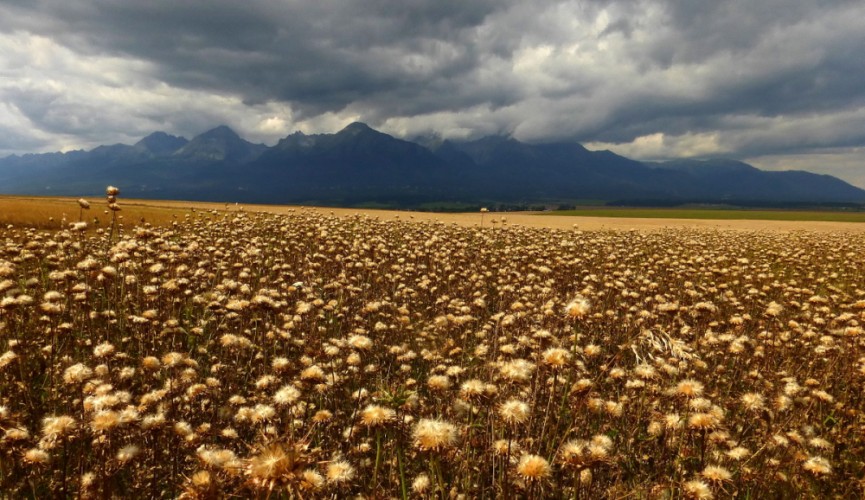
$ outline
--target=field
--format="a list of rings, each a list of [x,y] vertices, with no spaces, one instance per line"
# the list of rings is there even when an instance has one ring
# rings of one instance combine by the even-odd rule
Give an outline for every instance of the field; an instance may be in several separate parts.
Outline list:
[[[144,224],[165,225],[197,211],[237,212],[242,211],[287,214],[298,212],[346,217],[361,215],[383,220],[406,220],[418,222],[440,222],[470,227],[498,227],[513,226],[556,229],[623,230],[652,231],[674,229],[699,229],[745,231],[791,232],[804,230],[826,232],[865,232],[865,214],[827,211],[800,211],[681,209],[588,208],[570,211],[491,213],[447,213],[399,211],[379,209],[299,207],[270,205],[244,205],[202,202],[127,199],[122,202],[122,211],[118,213],[118,223],[130,229]],[[111,213],[95,202],[92,210],[80,210],[75,199],[56,197],[0,196],[0,224],[45,229],[62,229],[79,220],[88,222],[87,232],[110,226]]]
[[[586,208],[582,209],[546,212],[545,215],[606,217],[639,218],[690,219],[717,220],[744,220],[787,221],[863,222],[865,222],[865,212],[829,211],[771,210],[722,209],[710,208]]]
[[[72,222],[82,221],[87,222],[90,228],[110,227],[112,216],[106,206],[94,203],[91,209],[82,209],[74,199],[51,197],[0,196],[0,225],[14,225],[44,229],[66,229]],[[130,200],[123,202],[118,222],[132,228],[147,223],[159,225],[168,224],[188,211],[192,204],[186,204],[186,210],[176,205],[169,204],[163,205],[145,201]]]
[[[865,232],[861,225],[838,222],[643,221],[505,214],[424,214],[280,207],[258,207],[142,202],[145,223],[113,228],[108,217],[97,227],[45,230],[46,211],[30,222],[11,219],[0,230],[0,491],[8,497],[299,498],[364,496],[410,498],[742,498],[863,497],[865,474]],[[75,200],[57,200],[70,223],[78,220]]]

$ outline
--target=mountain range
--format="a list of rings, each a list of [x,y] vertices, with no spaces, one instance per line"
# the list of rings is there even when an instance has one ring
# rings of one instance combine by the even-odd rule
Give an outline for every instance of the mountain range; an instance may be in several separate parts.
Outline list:
[[[308,135],[297,131],[271,147],[246,141],[227,126],[220,126],[188,140],[158,131],[132,145],[116,144],[83,151],[12,156],[0,159],[0,193],[84,196],[100,195],[107,184],[119,186],[127,197],[257,203],[294,203],[349,206],[367,204],[407,207],[433,203],[495,203],[528,204],[575,203],[584,200],[645,203],[865,203],[865,191],[834,177],[801,171],[763,171],[745,163],[731,160],[681,160],[659,163],[638,162],[608,151],[591,151],[576,142],[527,144],[506,136],[492,136],[470,141],[418,139],[410,142],[379,132],[362,123],[353,123],[337,133]]]

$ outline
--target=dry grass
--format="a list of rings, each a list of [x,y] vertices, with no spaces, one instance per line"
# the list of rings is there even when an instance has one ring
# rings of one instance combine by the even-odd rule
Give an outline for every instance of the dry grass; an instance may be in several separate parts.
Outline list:
[[[366,210],[335,208],[308,208],[249,205],[246,210],[282,214],[292,213],[299,210],[308,212],[345,217],[365,215],[383,220],[401,220],[423,222],[439,222],[470,227],[490,227],[495,228],[519,226],[531,228],[601,230],[653,232],[674,229],[702,229],[732,231],[765,231],[783,233],[803,231],[865,233],[865,223],[822,221],[746,220],[727,220],[697,219],[605,217],[552,215],[525,212],[505,213],[486,213],[482,219],[480,213],[436,213],[381,210]]]
[[[123,219],[127,225],[138,226],[144,221],[154,225],[170,224],[185,214],[200,211],[237,212],[241,211],[280,214],[303,213],[349,217],[363,215],[384,220],[400,220],[418,222],[439,222],[470,227],[476,226],[497,227],[513,226],[555,229],[662,231],[670,229],[711,229],[741,231],[795,232],[802,231],[865,233],[865,223],[824,221],[691,219],[632,217],[616,217],[553,215],[526,212],[506,213],[488,213],[482,218],[480,213],[438,213],[369,209],[304,207],[276,205],[265,205],[157,200],[123,199]],[[0,224],[11,224],[22,227],[59,228],[64,216],[68,222],[78,221],[78,207],[74,198],[51,197],[25,197],[0,195]],[[110,218],[110,214],[104,214],[104,206],[95,203],[93,210],[83,213],[93,229],[93,217],[97,217],[103,226]]]
[[[865,233],[837,231],[724,231],[683,227],[637,231],[532,228],[480,220],[479,213],[448,221],[447,216],[399,214],[281,208],[286,214],[255,213],[235,207],[197,205],[168,226],[125,228],[118,233],[0,227],[0,490],[9,497],[160,498],[377,496],[437,498],[445,496],[551,498],[759,498],[862,497],[865,467]]]
[[[49,197],[24,197],[23,196],[0,196],[0,225],[12,225],[18,227],[29,227],[43,229],[56,229],[67,228],[69,224],[81,220],[87,222],[89,230],[108,227],[111,221],[111,214],[107,209],[103,200],[89,200],[92,207],[88,210],[81,210],[75,198]],[[135,227],[148,223],[154,225],[167,225],[187,213],[192,204],[186,204],[186,209],[174,206],[162,205],[157,202],[130,200],[122,200],[119,216],[121,223],[128,227]]]

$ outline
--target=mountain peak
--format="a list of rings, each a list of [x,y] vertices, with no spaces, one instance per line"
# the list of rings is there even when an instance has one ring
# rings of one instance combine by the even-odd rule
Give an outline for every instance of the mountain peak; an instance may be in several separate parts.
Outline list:
[[[231,140],[242,140],[238,134],[232,129],[226,125],[220,125],[197,136],[193,140],[201,138],[204,139]]]
[[[221,161],[244,162],[253,160],[267,148],[263,145],[251,143],[243,139],[227,125],[221,125],[195,137],[175,153],[176,156],[205,161]]]
[[[187,139],[169,134],[161,131],[157,131],[145,137],[136,143],[134,147],[145,150],[156,156],[168,155],[176,151],[188,143]]]
[[[355,135],[361,133],[371,131],[375,131],[366,124],[362,122],[353,122],[342,129],[338,134],[350,134]]]

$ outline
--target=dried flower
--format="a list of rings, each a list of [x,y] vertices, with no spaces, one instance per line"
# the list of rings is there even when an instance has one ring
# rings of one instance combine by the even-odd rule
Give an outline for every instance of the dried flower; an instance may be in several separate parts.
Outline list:
[[[457,428],[452,424],[443,420],[433,419],[420,419],[414,427],[412,434],[415,446],[424,451],[441,451],[453,447],[457,441]]]
[[[361,423],[368,427],[374,427],[387,425],[389,423],[395,418],[395,411],[389,408],[376,405],[369,405],[361,411],[360,415]]]
[[[537,455],[529,454],[522,456],[516,467],[517,474],[527,481],[539,481],[549,478],[551,474],[551,468],[549,462],[545,459]]]

